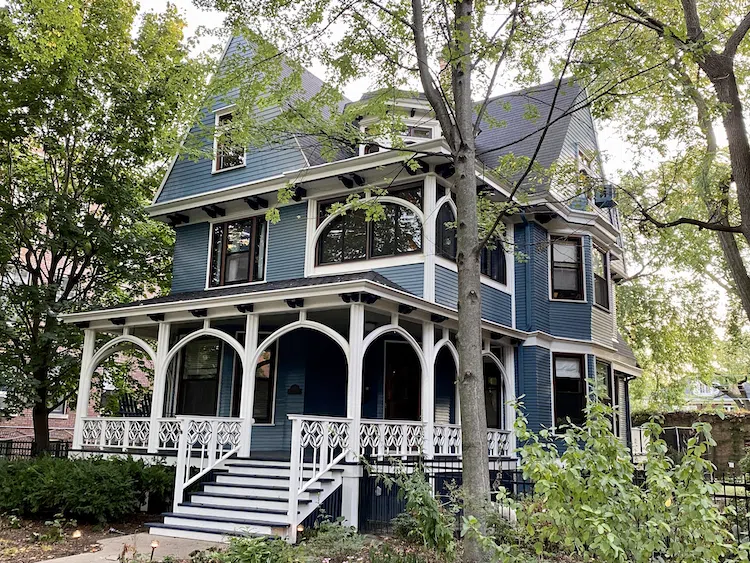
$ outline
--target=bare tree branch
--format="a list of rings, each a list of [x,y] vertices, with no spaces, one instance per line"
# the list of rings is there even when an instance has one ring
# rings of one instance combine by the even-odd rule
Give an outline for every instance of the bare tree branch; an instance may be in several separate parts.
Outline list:
[[[739,46],[747,34],[750,30],[750,12],[748,12],[728,39],[723,52],[724,56],[730,58],[734,58],[739,47]]]

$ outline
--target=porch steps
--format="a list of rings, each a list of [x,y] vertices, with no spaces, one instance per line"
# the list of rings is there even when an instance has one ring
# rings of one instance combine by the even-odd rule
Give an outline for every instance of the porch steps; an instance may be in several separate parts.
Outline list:
[[[174,511],[163,514],[164,522],[150,524],[150,534],[225,542],[234,536],[286,536],[289,527],[288,508],[290,467],[288,460],[261,460],[232,458],[211,474],[211,480],[203,483],[200,491],[188,494],[186,499],[175,507]],[[298,522],[310,514],[341,482],[340,471],[332,470],[331,475],[321,479],[298,497]],[[306,478],[312,476],[312,471],[306,468],[303,473]]]

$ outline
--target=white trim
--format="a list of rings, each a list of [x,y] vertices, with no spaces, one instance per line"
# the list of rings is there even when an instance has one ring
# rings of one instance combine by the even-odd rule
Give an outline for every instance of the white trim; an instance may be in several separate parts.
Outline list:
[[[378,269],[398,266],[418,264],[423,263],[425,255],[421,252],[414,252],[393,256],[386,256],[367,259],[349,261],[315,266],[310,277],[319,276],[331,275],[343,273],[351,273],[371,271]]]
[[[273,381],[271,407],[271,422],[267,423],[261,422],[255,422],[253,414],[253,427],[271,427],[275,425],[276,404],[276,400],[278,380],[279,348],[279,340],[269,343],[276,348],[274,357],[273,374]],[[231,406],[234,401],[234,393],[235,389],[234,382],[234,377],[237,376],[236,367],[236,362],[237,356],[233,356],[233,379],[232,392],[230,398],[230,416],[231,414]],[[237,337],[241,334],[245,335],[245,330],[235,332]],[[270,335],[270,332],[265,331],[258,334]],[[241,380],[244,376],[240,370],[239,376]],[[253,407],[255,404],[255,396],[253,399]],[[254,386],[254,393],[257,389],[257,386]],[[253,378],[255,375],[256,368],[253,372]],[[240,387],[240,395],[241,393],[241,385]]]
[[[221,342],[219,358],[217,364],[217,384],[216,403],[215,416],[219,417],[220,416],[222,380],[223,380],[224,357],[225,353],[225,342]],[[231,411],[231,405],[230,407],[230,413]]]
[[[139,347],[147,353],[154,366],[156,363],[156,353],[148,343],[141,339],[133,335],[128,334],[124,334],[114,338],[103,345],[99,350],[95,352],[88,367],[88,376],[92,377],[94,373],[101,363],[103,361],[111,355],[117,352],[120,345],[124,343],[131,343]]]
[[[488,350],[482,353],[482,358],[489,358],[497,367],[501,374],[503,381],[503,386],[506,396],[502,405],[498,405],[504,410],[502,417],[505,421],[506,428],[500,428],[503,430],[513,430],[515,419],[515,410],[513,406],[516,397],[514,381],[509,376],[505,366],[495,354]],[[504,346],[504,352],[507,357],[508,351]]]
[[[368,334],[366,338],[364,339],[362,349],[363,358],[371,344],[379,337],[390,332],[394,332],[399,334],[411,344],[419,359],[423,377],[427,372],[427,364],[422,350],[420,346],[411,334],[402,327],[397,325],[389,324],[377,328]]]
[[[167,368],[176,354],[190,342],[204,336],[212,336],[224,341],[230,345],[238,355],[242,358],[244,353],[244,347],[235,339],[226,333],[214,328],[201,328],[201,329],[188,333],[173,346],[166,355],[164,360],[163,369]]]
[[[592,273],[593,296],[592,305],[593,306],[607,313],[611,313],[613,298],[610,262],[611,258],[610,250],[604,250],[592,240],[591,251]],[[593,264],[595,251],[603,255],[604,277],[606,285],[608,308],[598,304],[596,301],[596,276]]]
[[[574,235],[560,234],[559,230],[547,232],[548,276],[548,300],[552,302],[560,302],[588,304],[587,297],[587,283],[586,255],[585,234],[578,233]],[[568,240],[577,239],[580,243],[579,247],[581,251],[581,266],[582,278],[581,276],[583,300],[555,298],[553,296],[552,276],[553,264],[553,256],[552,237],[561,238]]]
[[[555,405],[556,399],[555,395],[556,391],[555,384],[555,375],[554,354],[581,356],[583,360],[582,383],[585,387],[584,393],[587,406],[590,399],[589,395],[588,364],[588,353],[560,352],[550,350],[550,376],[551,402],[552,421],[551,428],[552,434],[556,436],[561,436],[565,433],[558,433],[556,426],[556,420]]]

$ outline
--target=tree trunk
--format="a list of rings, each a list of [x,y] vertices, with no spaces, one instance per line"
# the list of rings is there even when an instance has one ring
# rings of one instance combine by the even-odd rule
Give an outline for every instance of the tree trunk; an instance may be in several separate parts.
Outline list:
[[[34,432],[34,437],[35,449],[34,456],[49,451],[49,412],[45,400],[37,400],[33,406],[32,413]]]
[[[472,2],[456,3],[457,36],[461,38],[454,47],[461,55],[452,68],[452,90],[455,103],[456,133],[453,137],[452,150],[456,172],[457,214],[458,320],[459,324],[458,347],[459,362],[458,377],[462,429],[464,509],[467,516],[475,516],[484,525],[483,514],[490,492],[482,350],[480,284],[480,263],[475,163],[474,114],[471,87],[471,26],[473,7]],[[471,539],[464,544],[464,562],[485,561],[485,555],[478,541]]]

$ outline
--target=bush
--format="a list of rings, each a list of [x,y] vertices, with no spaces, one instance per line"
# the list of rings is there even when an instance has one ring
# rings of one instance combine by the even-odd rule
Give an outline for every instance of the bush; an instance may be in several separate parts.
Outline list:
[[[121,519],[138,511],[151,493],[155,499],[170,498],[174,480],[173,469],[160,465],[149,465],[131,458],[111,458],[61,459],[44,456],[33,460],[11,461],[0,461],[0,512],[15,512],[26,517],[41,517],[61,514],[65,517],[86,521],[103,522]]]
[[[334,521],[324,513],[316,522],[314,527],[299,547],[305,555],[327,559],[331,563],[340,563],[361,552],[365,545],[365,538],[357,533],[353,527],[345,526],[342,517]]]
[[[282,539],[266,538],[251,538],[232,538],[228,549],[224,552],[215,554],[217,563],[292,563],[296,560],[294,547]],[[211,563],[215,560],[207,559]]]

